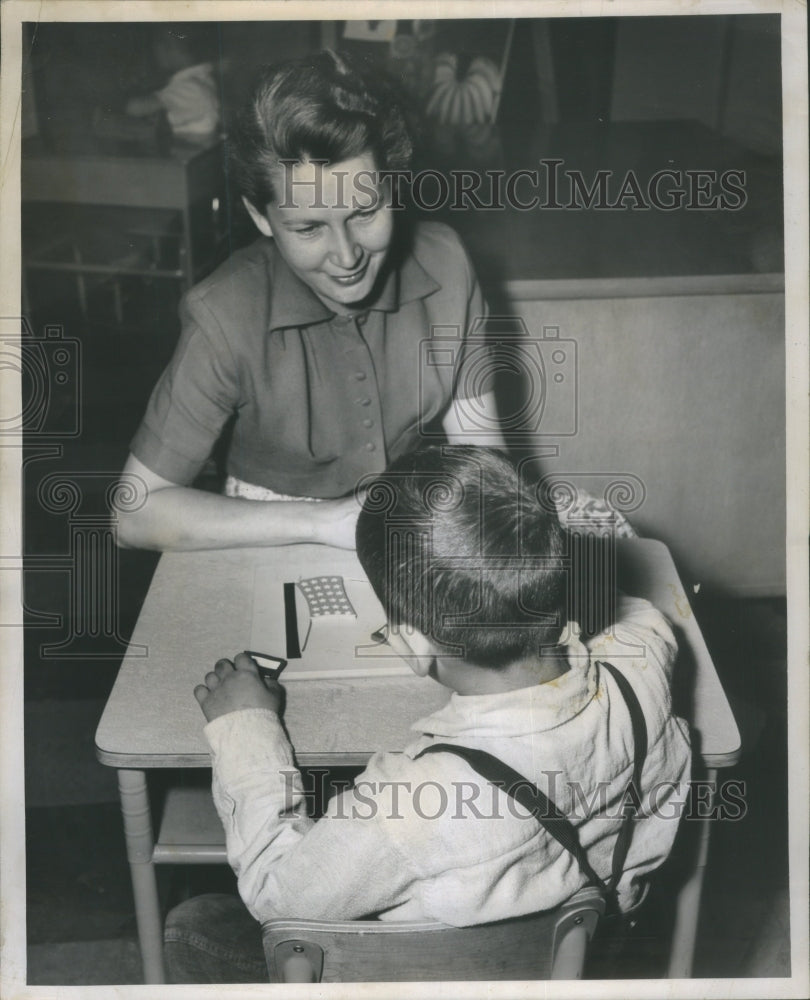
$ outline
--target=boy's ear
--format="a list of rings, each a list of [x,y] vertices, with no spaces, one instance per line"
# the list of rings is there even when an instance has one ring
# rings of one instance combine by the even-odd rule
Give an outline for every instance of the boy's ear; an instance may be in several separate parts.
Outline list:
[[[271,237],[273,236],[272,228],[268,219],[244,196],[242,196],[243,203],[255,225],[264,236]]]
[[[408,664],[415,674],[423,677],[429,674],[437,653],[433,643],[427,636],[415,629],[409,631],[392,628],[389,633],[388,643]]]

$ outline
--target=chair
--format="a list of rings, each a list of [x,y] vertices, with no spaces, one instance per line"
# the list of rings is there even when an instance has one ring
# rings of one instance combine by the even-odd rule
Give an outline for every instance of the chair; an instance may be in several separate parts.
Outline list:
[[[270,982],[363,982],[502,981],[582,978],[587,946],[605,909],[603,896],[589,886],[556,909],[487,924],[458,928],[435,922],[328,921],[276,919],[263,924],[264,947]]]

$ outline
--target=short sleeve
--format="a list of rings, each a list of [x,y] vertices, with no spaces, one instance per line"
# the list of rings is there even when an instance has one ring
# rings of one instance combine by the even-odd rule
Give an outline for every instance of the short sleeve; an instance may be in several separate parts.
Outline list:
[[[131,443],[132,454],[155,473],[179,485],[189,485],[204,465],[230,416],[234,413],[239,400],[239,381],[237,367],[221,329],[203,301],[195,298],[193,292],[180,303],[181,335],[175,354],[151,395],[144,418]]]
[[[462,399],[480,396],[484,392],[494,388],[490,346],[486,334],[486,322],[489,311],[473,266],[465,249],[459,240],[458,248],[464,271],[466,295],[466,313],[463,328],[463,345],[456,364],[453,383],[453,398]]]

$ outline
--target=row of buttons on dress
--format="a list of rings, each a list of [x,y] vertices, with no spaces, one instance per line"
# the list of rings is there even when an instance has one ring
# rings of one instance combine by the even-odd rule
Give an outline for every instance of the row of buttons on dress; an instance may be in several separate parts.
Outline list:
[[[355,401],[356,404],[363,407],[367,407],[371,405],[371,399],[367,396],[357,397]],[[366,380],[367,374],[362,371],[355,372],[355,378],[358,382],[362,382]],[[362,424],[364,427],[369,428],[373,426],[373,421],[369,416],[363,419]],[[365,448],[369,451],[375,450],[375,446],[373,442],[368,442]]]
[[[355,321],[359,326],[363,326],[367,319],[367,313],[355,315],[336,316],[333,321],[337,326],[346,327]],[[363,396],[355,398],[355,404],[359,406],[366,407],[370,406],[372,402],[371,398],[367,396]],[[359,382],[365,381],[368,377],[366,373],[362,371],[357,371],[354,377]],[[373,418],[367,417],[362,420],[362,426],[366,428],[370,428],[374,426]],[[375,451],[377,446],[373,441],[368,441],[364,448],[369,452]]]
[[[364,407],[370,406],[372,401],[367,395],[363,397],[358,397],[355,401],[357,405]],[[366,428],[371,428],[374,423],[373,418],[367,417],[362,420],[362,425]],[[355,378],[360,382],[364,381],[367,377],[366,373],[362,372],[355,372]],[[366,443],[366,450],[370,452],[376,450],[376,445],[370,441]]]

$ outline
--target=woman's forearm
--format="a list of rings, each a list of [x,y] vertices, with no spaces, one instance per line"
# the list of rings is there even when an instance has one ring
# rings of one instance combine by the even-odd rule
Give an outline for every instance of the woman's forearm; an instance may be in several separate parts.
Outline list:
[[[318,527],[327,519],[323,512],[313,510],[321,505],[306,502],[258,501],[227,497],[187,487],[173,486],[150,492],[139,510],[119,512],[118,530],[120,543],[124,546],[168,551],[273,545],[318,541]]]
[[[297,501],[260,501],[227,497],[172,483],[155,474],[134,457],[130,456],[123,473],[118,494],[117,512],[118,542],[123,547],[168,551],[282,545],[304,542],[328,544],[354,549],[354,532],[360,505],[354,497],[319,502]]]

